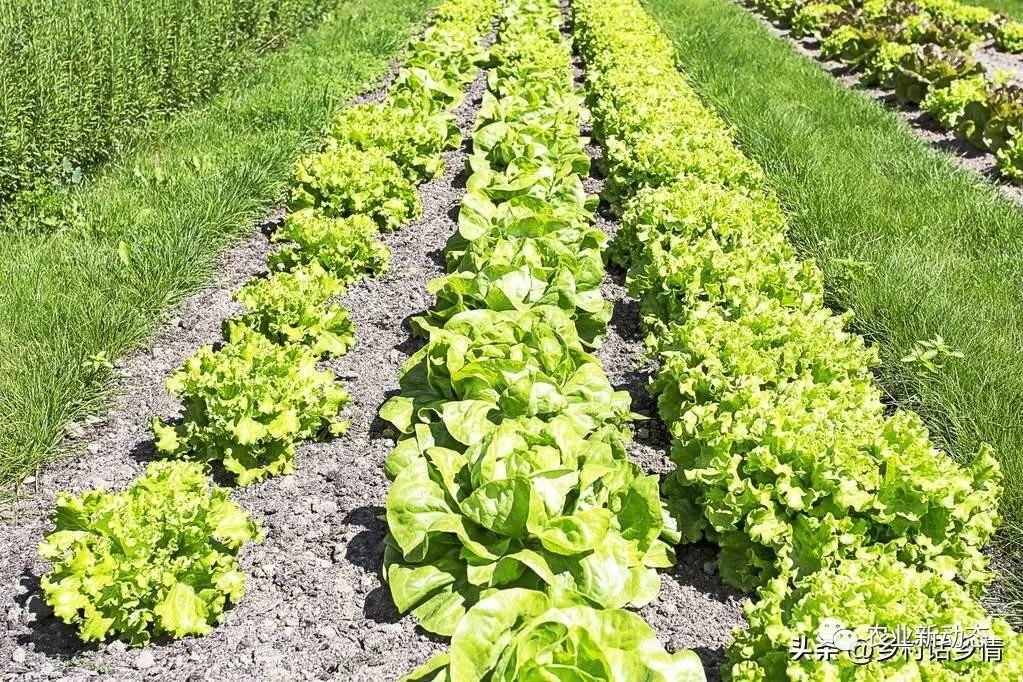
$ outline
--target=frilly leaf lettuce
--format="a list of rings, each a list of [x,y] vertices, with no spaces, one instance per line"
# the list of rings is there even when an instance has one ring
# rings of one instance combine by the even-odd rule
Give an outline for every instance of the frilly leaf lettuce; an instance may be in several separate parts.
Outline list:
[[[847,680],[851,682],[882,680],[926,680],[938,682],[1002,682],[1023,676],[1023,639],[1003,620],[989,617],[981,605],[966,590],[937,572],[905,565],[888,553],[866,550],[860,557],[840,562],[837,566],[812,574],[790,586],[782,579],[773,580],[759,592],[759,601],[745,606],[748,629],[735,629],[732,642],[727,648],[723,678],[732,682],[763,682],[788,679]],[[947,660],[929,660],[925,643],[921,641],[922,661],[916,655],[896,655],[884,661],[854,662],[847,653],[839,652],[827,662],[808,655],[794,661],[789,652],[792,642],[804,636],[809,644],[815,644],[824,619],[836,619],[865,641],[871,627],[885,628],[893,634],[901,629],[912,639],[917,628],[937,633],[957,627],[967,631],[977,627],[990,629],[987,635],[1002,640],[1002,661],[983,661],[979,650],[959,661],[960,653]]]
[[[407,179],[397,164],[383,151],[375,148],[361,149],[351,144],[340,144],[297,161],[288,208],[295,211],[307,208],[315,208],[327,217],[342,218],[363,214],[373,218],[382,230],[391,230],[421,215],[421,207],[415,185]]]
[[[782,595],[791,581],[829,575],[835,561],[869,551],[935,576],[935,586],[978,591],[988,577],[982,549],[999,523],[1000,472],[990,449],[983,445],[971,465],[961,466],[934,447],[919,417],[899,410],[888,414],[871,379],[877,355],[844,329],[847,319],[824,309],[819,274],[810,262],[800,263],[785,242],[786,222],[758,167],[738,150],[725,123],[705,107],[676,67],[669,40],[637,0],[574,0],[573,29],[583,59],[597,137],[605,142],[608,193],[624,224],[614,259],[630,266],[631,288],[642,300],[660,370],[651,387],[672,434],[675,469],[662,488],[680,534],[690,541],[706,536],[720,543],[719,565],[725,581],[748,590],[771,582]],[[922,12],[913,2],[855,4],[851,23],[828,29],[822,47],[827,54],[866,62],[895,32],[963,47],[985,31],[992,14],[948,2],[929,2]],[[901,95],[917,100],[924,90],[976,71],[976,63],[959,51],[918,45],[901,59],[896,79]],[[787,668],[789,654],[779,646],[762,656],[742,650],[770,672],[753,672],[742,679],[858,679],[850,670]],[[987,137],[1004,142],[1004,127],[989,125],[972,102],[962,115]],[[793,0],[764,0],[757,4],[786,19],[803,3]],[[852,588],[839,601],[852,607],[870,603]],[[778,645],[791,622],[764,625]],[[861,679],[917,679],[928,675],[888,675],[885,670]],[[898,13],[899,21],[876,26],[866,25],[887,12]],[[828,589],[823,581],[807,589],[807,600]]]
[[[179,424],[169,424],[154,418],[153,425],[158,453],[164,456],[220,462],[243,485],[292,471],[296,442],[330,433],[336,435],[347,430],[347,423],[337,420],[338,411],[350,400],[347,391],[335,381],[331,371],[317,369],[317,358],[310,349],[296,344],[277,345],[262,335],[243,327],[236,327],[234,338],[218,350],[205,345],[167,380],[167,390],[184,401],[184,418]]]
[[[177,638],[208,633],[220,619],[226,605],[241,598],[245,576],[239,571],[236,556],[245,543],[262,539],[261,527],[230,499],[226,489],[210,485],[204,467],[199,463],[153,462],[143,475],[122,492],[89,491],[81,496],[60,493],[52,518],[55,527],[39,546],[40,555],[55,565],[40,581],[44,596],[58,618],[76,627],[84,642],[119,637],[134,645],[146,645],[153,636]]]
[[[712,307],[695,309],[685,324],[673,326],[661,344],[663,365],[651,388],[659,397],[659,409],[673,436],[672,457],[679,469],[665,482],[664,494],[690,540],[705,535],[721,544],[720,570],[727,581],[748,590],[782,571],[803,575],[863,544],[885,544],[905,560],[934,566],[950,578],[958,575],[972,583],[984,583],[986,560],[981,551],[998,523],[999,467],[985,448],[967,470],[932,446],[918,416],[900,411],[888,418],[868,368],[877,363],[876,353],[842,329],[844,320],[822,310],[811,314],[768,300],[734,321]]]
[[[326,148],[351,145],[363,150],[381,150],[414,182],[421,182],[438,176],[444,172],[443,151],[457,148],[461,141],[461,135],[452,113],[424,111],[425,105],[407,98],[389,98],[383,102],[356,105],[345,110],[336,118],[330,130],[331,136]]]
[[[355,330],[346,310],[338,304],[328,302],[345,291],[342,281],[315,263],[286,272],[276,272],[267,277],[251,280],[235,294],[234,299],[244,305],[248,312],[230,320],[225,324],[229,341],[243,338],[248,328],[279,344],[297,343],[309,347],[317,357],[329,355],[336,356],[345,355],[355,342]]]
[[[269,265],[272,270],[290,270],[316,263],[347,285],[366,275],[374,276],[384,273],[389,267],[390,252],[387,246],[378,240],[379,229],[372,219],[364,215],[355,215],[348,218],[328,218],[310,207],[289,214],[271,239],[275,242],[292,244],[270,255]]]

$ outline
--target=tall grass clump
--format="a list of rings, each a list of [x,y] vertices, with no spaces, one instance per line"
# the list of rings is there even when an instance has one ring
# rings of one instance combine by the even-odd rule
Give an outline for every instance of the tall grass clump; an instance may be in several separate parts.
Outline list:
[[[0,0],[0,207],[0,226],[45,227],[48,188],[59,182],[81,180],[82,172],[116,153],[151,122],[208,98],[255,56],[282,43],[338,5],[339,0],[29,0]]]

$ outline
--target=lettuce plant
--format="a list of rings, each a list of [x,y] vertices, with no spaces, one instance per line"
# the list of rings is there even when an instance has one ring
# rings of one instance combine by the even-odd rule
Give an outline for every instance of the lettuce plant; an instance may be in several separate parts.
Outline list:
[[[449,240],[445,252],[449,272],[478,271],[491,262],[498,245],[514,239],[553,240],[574,251],[589,254],[595,251],[603,252],[608,237],[602,231],[592,225],[593,213],[587,206],[556,204],[535,197],[521,196],[496,204],[480,192],[469,192],[463,198],[458,215],[458,230]]]
[[[764,191],[729,187],[693,176],[688,176],[668,185],[640,188],[623,206],[621,225],[608,251],[608,259],[624,268],[641,263],[651,245],[656,244],[669,249],[672,237],[696,238],[708,233],[715,235],[723,248],[736,249],[749,245],[766,246],[770,243],[777,244],[780,252],[785,242],[785,219],[777,200]]]
[[[667,39],[637,0],[575,0],[574,29],[587,70],[587,83],[597,131],[607,142],[609,183],[625,224],[615,259],[630,266],[633,289],[661,325],[649,341],[662,366],[651,387],[673,436],[672,457],[678,468],[666,479],[662,493],[687,540],[708,537],[721,545],[719,566],[727,582],[748,589],[776,582],[781,593],[792,581],[831,570],[834,561],[870,551],[887,553],[954,586],[960,580],[976,592],[988,577],[982,548],[998,525],[999,468],[985,445],[970,466],[961,467],[934,447],[919,417],[899,410],[888,415],[869,373],[877,358],[860,339],[844,331],[845,320],[823,309],[819,275],[811,265],[800,266],[783,242],[786,226],[775,200],[759,181],[759,169],[735,149],[726,125],[704,107],[676,69]],[[909,3],[849,3],[851,20],[829,33],[827,40],[849,60],[861,60],[898,30],[898,23],[866,24],[888,13],[918,14]],[[913,49],[914,83],[938,87],[952,73],[972,73],[971,61],[933,45]],[[744,679],[785,679],[783,668]],[[982,21],[984,13],[962,12],[963,22]],[[912,23],[918,36],[930,30],[928,21]],[[853,590],[841,597],[851,603],[863,602]],[[981,27],[965,26],[954,41]],[[719,147],[732,147],[732,153],[711,153]],[[820,677],[803,672],[798,679]]]
[[[783,302],[786,306],[806,310],[821,307],[823,299],[823,277],[813,262],[797,260],[791,247],[784,243],[772,242],[741,249],[726,249],[712,234],[708,233],[692,239],[674,236],[669,239],[667,249],[655,242],[646,249],[642,261],[631,269],[628,280],[630,295],[640,297],[644,324],[657,331],[672,321],[682,321],[694,307],[705,302],[718,306],[731,315],[737,315],[767,298]]]
[[[564,599],[554,599],[540,592],[522,589],[509,589],[490,596],[471,609],[454,632],[450,652],[438,655],[417,671],[403,678],[403,682],[511,682],[519,680],[584,680],[591,682],[704,682],[705,676],[699,656],[685,649],[673,655],[666,652],[653,631],[638,615],[619,609],[596,609]]]
[[[476,2],[444,2],[436,8],[432,24],[423,34],[412,41],[403,60],[404,64],[389,91],[389,97],[408,101],[413,108],[425,114],[454,108],[464,99],[463,86],[474,79],[479,64],[485,60],[486,54],[482,42],[498,6],[497,0],[481,0]]]
[[[289,270],[317,263],[347,286],[363,276],[375,276],[387,271],[390,260],[390,249],[377,239],[380,230],[374,221],[367,216],[359,214],[346,218],[330,218],[310,207],[287,215],[280,229],[275,232],[272,238],[274,242],[291,243],[269,257],[269,265],[272,270]]]
[[[685,324],[673,327],[661,347],[663,366],[651,389],[660,393],[659,408],[673,435],[672,458],[678,467],[665,484],[664,493],[687,538],[707,536],[721,545],[719,565],[725,581],[747,590],[780,573],[808,574],[829,560],[867,544],[887,545],[905,560],[978,585],[987,580],[985,556],[981,552],[998,523],[997,504],[1000,477],[997,464],[985,447],[966,469],[932,446],[918,416],[900,411],[887,418],[868,368],[877,360],[858,337],[843,332],[841,320],[822,310],[812,315],[770,301],[733,321],[712,308],[692,313]]]
[[[1023,145],[1020,140],[1020,129],[1013,128],[1009,131],[1010,136],[1004,145],[996,153],[996,167],[1004,176],[1017,183],[1023,182]]]
[[[612,313],[611,304],[603,299],[600,289],[604,276],[604,265],[599,249],[578,252],[554,237],[525,238],[505,238],[490,242],[490,257],[472,270],[458,271],[431,281],[427,289],[438,298],[433,309],[418,322],[421,326],[442,326],[447,319],[462,311],[483,308],[497,311],[512,310],[525,311],[537,306],[556,306],[568,312],[572,317],[581,338],[589,344],[598,344]]]
[[[44,596],[58,618],[75,627],[84,642],[116,637],[138,646],[147,644],[152,637],[180,637],[210,633],[229,602],[235,602],[243,595],[245,576],[238,568],[237,556],[244,543],[261,540],[260,525],[229,498],[227,489],[211,485],[201,463],[151,462],[145,473],[122,492],[90,491],[80,496],[61,493],[51,519],[55,526],[39,546],[40,555],[55,565],[40,581]]]
[[[895,87],[896,77],[903,60],[913,53],[915,46],[893,41],[887,41],[878,45],[863,62],[863,71],[859,80],[865,85],[875,85],[889,90]],[[953,85],[958,81],[952,81]]]
[[[444,447],[420,429],[419,438],[406,440],[390,455],[386,469],[395,476],[386,503],[389,534],[384,571],[399,611],[412,609],[424,629],[449,636],[466,608],[488,592],[513,586],[554,589],[578,595],[590,603],[608,607],[645,604],[656,595],[660,580],[654,568],[671,566],[672,554],[658,538],[662,531],[662,514],[656,476],[646,476],[627,459],[619,430],[607,427],[586,435],[571,419],[561,416],[546,421],[533,417],[507,419],[470,447]]]
[[[759,600],[744,607],[749,628],[734,630],[732,643],[727,646],[723,678],[732,682],[760,682],[789,679],[823,679],[855,682],[879,680],[927,680],[937,682],[1003,682],[1023,675],[1023,636],[1016,634],[1004,620],[988,617],[981,605],[965,590],[936,571],[906,565],[890,554],[874,551],[810,575],[790,587],[783,579],[774,580],[759,592]],[[866,643],[871,637],[871,628],[885,628],[892,636],[901,630],[923,655],[901,651],[885,660],[857,661],[868,649],[860,646],[850,652],[833,649],[829,661],[806,655],[795,661],[789,651],[793,641],[806,641],[810,647],[817,645],[819,634],[835,627],[852,630],[854,639]],[[958,652],[944,660],[932,660],[927,651],[927,636],[918,641],[916,633],[931,632],[940,643],[943,631],[951,632],[957,627],[967,634],[979,628],[980,635],[1001,640],[1002,661],[983,661],[981,650]]]
[[[965,105],[956,127],[957,134],[967,139],[976,146],[996,152],[1006,145],[1016,130],[1023,128],[1023,87],[1012,83],[995,85],[988,88],[983,98],[972,98]]]
[[[234,299],[244,305],[248,312],[227,322],[227,336],[230,341],[240,340],[249,328],[280,344],[298,343],[309,347],[316,356],[339,356],[345,354],[355,342],[355,330],[346,309],[336,303],[328,303],[330,299],[343,293],[345,288],[341,281],[315,262],[311,265],[251,280],[234,295]]]
[[[689,174],[735,186],[755,188],[762,185],[764,172],[736,149],[728,132],[717,122],[708,125],[704,107],[678,70],[671,56],[675,53],[671,43],[648,14],[636,11],[636,6],[617,2],[600,13],[584,9],[575,12],[576,43],[588,65],[586,77],[597,137],[604,142],[605,154],[603,169],[607,180],[604,195],[616,208],[642,187],[656,187],[674,182]],[[640,33],[614,30],[626,21]],[[679,130],[691,131],[683,136]]]
[[[296,442],[326,434],[339,435],[347,429],[347,422],[337,421],[338,412],[349,401],[349,396],[330,371],[317,369],[317,358],[310,349],[297,344],[278,345],[252,330],[241,330],[231,341],[218,350],[205,345],[166,381],[168,392],[184,401],[184,415],[178,424],[169,424],[155,418],[153,422],[157,451],[163,456],[219,462],[243,485],[292,471]]]
[[[319,210],[328,217],[341,218],[364,214],[373,218],[381,229],[389,231],[421,215],[421,207],[415,186],[384,150],[374,148],[362,149],[350,144],[340,144],[299,160],[296,165],[289,208],[296,211],[310,206]]]
[[[1000,49],[1011,53],[1018,54],[1023,53],[1023,23],[1012,21],[1007,21],[998,28],[995,37],[995,45]]]
[[[803,38],[812,36],[826,30],[834,18],[846,12],[845,8],[840,5],[827,2],[808,2],[798,7],[792,16],[791,27],[791,36],[798,38]]]
[[[979,103],[986,102],[988,95],[988,83],[986,78],[982,76],[956,79],[946,86],[930,89],[919,107],[925,111],[946,130],[956,130],[965,113],[967,106],[974,102]]]
[[[504,201],[494,202],[482,192],[472,191],[464,195],[459,211],[457,232],[450,238],[444,253],[449,271],[476,271],[488,264],[496,243],[509,238],[546,238],[555,239],[567,247],[581,251],[602,250],[607,240],[606,235],[593,226],[595,204],[588,197],[582,201],[555,202],[527,195],[517,196]]]
[[[401,434],[410,434],[414,425],[439,421],[457,441],[470,446],[484,437],[500,420],[523,416],[549,419],[564,414],[582,430],[592,430],[606,424],[621,426],[631,418],[628,393],[614,391],[596,358],[585,351],[567,314],[558,308],[538,307],[524,313],[471,310],[454,315],[443,328],[432,331],[428,343],[406,362],[400,381],[401,394],[390,399],[381,409],[381,417],[393,424]]]
[[[430,112],[406,98],[392,98],[383,102],[357,105],[344,110],[335,120],[330,130],[331,137],[327,148],[349,145],[365,150],[381,150],[406,173],[409,180],[419,182],[439,176],[444,170],[443,151],[456,148],[461,143],[461,135],[452,115],[446,112]]]
[[[900,101],[907,101],[919,104],[925,97],[930,89],[944,87],[955,80],[984,73],[984,67],[969,55],[954,48],[943,48],[933,44],[926,44],[903,57],[895,74],[895,87],[896,95]]]

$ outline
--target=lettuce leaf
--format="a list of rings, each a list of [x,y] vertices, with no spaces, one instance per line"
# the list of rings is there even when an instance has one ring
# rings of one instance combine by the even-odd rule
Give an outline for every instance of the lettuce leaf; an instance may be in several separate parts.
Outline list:
[[[261,526],[229,498],[227,489],[211,485],[201,463],[152,462],[143,475],[122,492],[89,491],[80,496],[60,493],[52,517],[55,528],[46,535],[39,547],[40,555],[55,565],[40,581],[44,597],[59,619],[78,628],[78,635],[86,642],[118,637],[141,647],[153,637],[179,637],[208,634],[221,617],[226,605],[242,597],[245,576],[239,571],[236,556],[244,544],[262,539]]]

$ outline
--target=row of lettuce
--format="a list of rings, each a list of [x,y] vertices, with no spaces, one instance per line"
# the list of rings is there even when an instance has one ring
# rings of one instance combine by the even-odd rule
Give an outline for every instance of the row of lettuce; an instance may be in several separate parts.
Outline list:
[[[738,150],[726,125],[703,106],[674,63],[672,45],[637,0],[575,0],[576,43],[584,59],[596,133],[606,147],[607,196],[622,222],[609,256],[628,269],[628,290],[639,299],[650,352],[660,361],[651,387],[672,437],[673,472],[663,481],[662,496],[685,542],[706,538],[719,545],[719,570],[725,582],[756,594],[745,610],[750,629],[735,631],[723,675],[729,680],[842,679],[1006,680],[1023,676],[1023,637],[985,613],[978,599],[989,576],[983,548],[998,524],[999,467],[985,448],[965,469],[934,447],[917,415],[899,410],[888,414],[870,373],[878,358],[860,337],[844,331],[849,315],[835,315],[824,306],[821,274],[813,263],[799,260],[786,240],[786,221],[759,168]],[[814,642],[828,619],[837,619],[866,643],[872,629],[979,627],[1005,645],[1000,663],[961,653],[944,661],[906,653],[864,661],[839,651],[792,657],[792,642]]]
[[[207,634],[220,619],[228,602],[236,602],[243,593],[245,578],[236,561],[241,547],[264,536],[259,523],[228,497],[229,489],[210,484],[211,467],[244,485],[293,471],[296,448],[302,441],[340,435],[348,426],[338,415],[350,396],[321,361],[345,354],[355,341],[354,325],[336,299],[357,279],[382,273],[388,267],[389,251],[376,237],[421,213],[416,185],[444,172],[443,152],[461,143],[451,112],[462,100],[466,83],[472,80],[494,9],[472,0],[448,0],[437,9],[431,27],[409,47],[404,66],[381,102],[353,106],[338,117],[322,150],[297,162],[287,217],[272,239],[282,245],[269,258],[270,275],[249,280],[234,296],[246,311],[225,322],[223,343],[198,349],[167,381],[167,390],[182,400],[182,417],[172,422],[157,419],[152,423],[157,459],[123,492],[60,493],[52,519],[55,527],[40,544],[40,554],[54,566],[40,581],[44,596],[58,617],[74,627],[85,642],[117,637],[139,646],[152,639]]]
[[[978,44],[991,39],[1000,50],[1023,53],[1023,24],[1010,21],[986,8],[961,4],[952,0],[750,0],[752,4],[772,20],[791,29],[793,37],[819,39],[823,57],[844,62],[860,74],[862,83],[894,91],[898,100],[920,106],[940,126],[981,149],[994,153],[997,169],[1012,182],[1023,182],[1023,89],[1010,81],[1010,74],[990,73],[971,53]]]
[[[445,251],[447,273],[428,284],[437,304],[412,324],[425,343],[403,366],[399,394],[382,406],[381,415],[400,435],[385,465],[391,482],[386,501],[385,577],[398,610],[413,613],[424,630],[452,638],[450,649],[404,679],[457,681],[547,679],[685,682],[705,679],[698,656],[688,650],[669,656],[642,618],[622,608],[648,603],[660,588],[657,569],[672,565],[673,554],[661,536],[665,531],[657,477],[645,475],[625,455],[631,401],[625,393],[615,392],[590,349],[601,342],[611,307],[600,295],[605,237],[593,224],[596,201],[582,186],[591,165],[579,130],[586,110],[574,87],[571,54],[560,31],[561,14],[556,0],[506,0],[489,62],[488,86],[475,126],[458,226]]]

